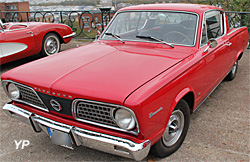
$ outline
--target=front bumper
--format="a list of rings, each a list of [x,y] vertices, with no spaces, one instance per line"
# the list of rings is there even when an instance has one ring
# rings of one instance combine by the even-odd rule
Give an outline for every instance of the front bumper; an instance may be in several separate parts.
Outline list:
[[[151,144],[150,140],[146,140],[141,143],[136,143],[130,140],[117,137],[109,135],[91,131],[76,127],[61,123],[52,120],[38,115],[33,113],[11,104],[7,103],[2,109],[10,116],[14,118],[18,119],[27,124],[32,126],[35,132],[39,132],[44,131],[49,134],[47,130],[48,127],[55,130],[69,134],[73,145],[76,146],[84,146],[88,147],[105,152],[125,157],[134,159],[138,161],[144,159],[148,155],[150,148]]]

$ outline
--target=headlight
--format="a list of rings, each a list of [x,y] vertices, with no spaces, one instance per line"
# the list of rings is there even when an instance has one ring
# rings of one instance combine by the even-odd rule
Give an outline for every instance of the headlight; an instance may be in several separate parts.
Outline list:
[[[20,97],[20,92],[18,88],[14,83],[10,83],[7,88],[8,92],[10,97],[14,99],[19,99]]]
[[[118,126],[123,129],[130,130],[134,128],[136,123],[134,118],[132,114],[127,110],[123,109],[118,109],[115,113],[115,120]]]

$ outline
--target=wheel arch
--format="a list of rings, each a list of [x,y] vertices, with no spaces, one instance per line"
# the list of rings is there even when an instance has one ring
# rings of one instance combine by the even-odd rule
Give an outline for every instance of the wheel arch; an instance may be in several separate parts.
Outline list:
[[[62,37],[58,32],[54,31],[50,31],[46,33],[45,34],[43,37],[43,38],[48,34],[52,33],[57,35],[60,41],[60,44],[65,43]]]
[[[181,99],[185,100],[189,106],[190,112],[191,113],[193,112],[194,106],[195,96],[192,88],[190,87],[186,87],[177,94],[172,104],[171,108],[171,112],[172,112]]]
[[[182,100],[183,99],[188,103],[190,111],[190,113],[192,113],[194,108],[194,93],[191,91],[189,92],[184,96],[183,96]]]
[[[237,60],[240,60],[241,59],[243,55],[243,51],[240,51],[237,55]]]

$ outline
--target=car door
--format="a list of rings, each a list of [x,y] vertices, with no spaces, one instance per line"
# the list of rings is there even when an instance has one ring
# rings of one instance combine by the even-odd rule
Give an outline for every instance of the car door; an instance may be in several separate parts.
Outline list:
[[[11,61],[15,60],[29,56],[33,54],[32,51],[34,50],[35,46],[35,41],[33,31],[28,28],[28,25],[24,24],[9,24],[6,28],[1,34],[0,39],[1,48],[2,52],[1,58],[6,57]]]
[[[229,43],[227,33],[226,35],[225,18],[224,13],[218,10],[214,10],[205,13],[203,24],[203,28],[201,38],[201,46],[198,54],[201,58],[200,65],[201,65],[198,76],[199,76],[199,82],[202,84],[197,84],[198,97],[201,102],[225,77],[228,71],[228,69],[231,63],[231,58],[229,54],[230,47],[229,49],[228,44]],[[217,46],[214,48],[210,48],[208,42],[208,41],[214,38],[217,42]]]

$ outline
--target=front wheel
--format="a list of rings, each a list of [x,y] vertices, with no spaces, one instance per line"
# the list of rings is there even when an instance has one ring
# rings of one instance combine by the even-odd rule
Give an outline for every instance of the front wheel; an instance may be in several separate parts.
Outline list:
[[[60,50],[60,48],[61,46],[59,37],[56,34],[52,33],[48,33],[48,35],[47,33],[43,39],[42,48],[41,55],[44,56],[48,56],[59,52]]]
[[[188,130],[190,118],[189,106],[185,100],[180,100],[180,101],[175,108],[171,115],[164,133],[160,140],[155,144],[153,145],[151,149],[152,153],[160,157],[165,157],[170,155],[176,151],[177,151],[183,142],[186,136]]]
[[[231,81],[236,77],[238,66],[238,60],[234,63],[233,67],[226,77],[226,80]]]

